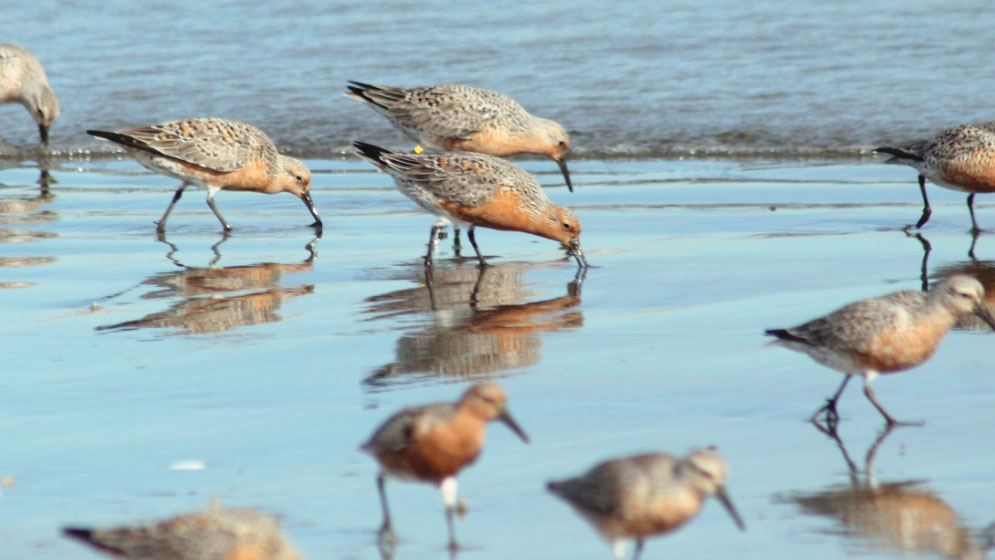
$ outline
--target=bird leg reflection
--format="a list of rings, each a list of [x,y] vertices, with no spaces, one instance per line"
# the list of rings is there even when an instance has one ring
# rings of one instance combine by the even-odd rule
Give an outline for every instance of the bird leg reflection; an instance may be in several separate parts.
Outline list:
[[[922,214],[918,222],[914,225],[915,229],[919,229],[928,222],[931,215],[931,207],[929,203],[926,191],[926,179],[923,174],[918,175],[918,180],[924,204]],[[905,228],[907,233],[914,226],[910,225]]]
[[[41,168],[39,178],[37,181],[40,187],[40,195],[43,200],[48,200],[54,197],[50,191],[50,185],[57,182],[50,174],[47,168]]]
[[[212,268],[221,260],[222,256],[220,250],[220,246],[226,242],[230,237],[231,235],[229,230],[223,230],[220,240],[211,246],[211,250],[214,254],[214,258],[208,263],[208,267]]]
[[[870,482],[874,481],[873,469],[872,467],[874,459],[878,450],[887,437],[892,433],[896,426],[894,425],[887,425],[878,435],[865,454],[864,461],[864,472]],[[827,433],[831,439],[833,439],[847,464],[850,477],[854,484],[859,483],[859,478],[860,470],[850,456],[842,440],[835,430],[831,433]]]
[[[976,261],[975,250],[976,244],[981,232],[981,229],[972,229],[971,231],[972,237],[972,241],[968,253],[968,255],[971,259]],[[973,212],[972,217],[973,219]]]
[[[910,232],[906,231],[907,236],[916,238],[921,243],[923,250],[923,255],[920,268],[920,277],[922,286],[921,288],[924,292],[928,291],[928,259],[932,249],[930,242],[924,237],[920,233],[912,234]]]

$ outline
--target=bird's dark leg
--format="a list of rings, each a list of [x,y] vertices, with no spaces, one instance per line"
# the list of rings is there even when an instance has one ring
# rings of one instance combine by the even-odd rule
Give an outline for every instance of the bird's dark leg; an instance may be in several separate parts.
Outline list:
[[[479,265],[482,269],[488,266],[481,252],[480,251],[475,239],[475,228],[472,224],[468,229],[467,236],[471,243],[475,251],[479,261]]]
[[[214,196],[218,189],[215,189],[208,187],[207,203],[212,211],[220,221],[223,227],[224,231],[229,232],[232,228],[226,221],[217,208],[214,202]]]
[[[972,227],[971,232],[976,234],[982,231],[976,222],[975,213],[973,208],[973,204],[976,193],[972,192],[967,199],[967,203],[972,222]]]
[[[865,373],[864,378],[864,394],[881,414],[885,419],[888,426],[920,426],[924,424],[924,421],[905,422],[894,419],[883,407],[877,400],[870,386],[870,383],[873,377]]]
[[[638,560],[642,553],[644,546],[644,538],[637,538],[635,542],[635,548],[633,558],[633,560]]]
[[[454,225],[453,228],[453,233],[454,237],[453,242],[453,250],[456,257],[459,258],[461,253],[460,228]]]
[[[443,226],[436,224],[431,228],[428,246],[428,250],[424,262],[424,267],[433,267],[433,258],[432,258],[438,233]]]
[[[378,532],[378,542],[382,543],[392,543],[396,542],[396,536],[393,531],[385,489],[385,477],[381,471],[377,476],[377,486],[383,514],[383,518],[381,526]]]
[[[843,381],[833,396],[827,400],[825,405],[816,411],[810,420],[819,428],[819,416],[825,413],[826,427],[830,432],[835,431],[839,418],[837,410],[837,404],[838,400],[842,394],[850,379],[851,375],[844,375]]]
[[[458,487],[456,479],[451,476],[444,479],[440,484],[440,489],[445,507],[445,512],[449,536],[449,542],[448,547],[451,552],[457,551],[459,547],[455,536],[454,517],[455,512],[458,502]]]
[[[920,174],[918,177],[918,181],[923,199],[924,205],[922,214],[915,226],[918,229],[927,223],[931,215],[931,207],[929,203],[926,191],[926,180],[924,175]]]
[[[454,551],[458,550],[459,546],[455,536],[454,521],[454,510],[452,507],[446,506],[445,512],[449,534],[449,540],[448,547],[450,551]]]
[[[184,181],[175,192],[171,202],[162,216],[159,221],[155,222],[157,225],[157,231],[163,233],[167,219],[175,205],[180,199],[184,190],[189,185]]]

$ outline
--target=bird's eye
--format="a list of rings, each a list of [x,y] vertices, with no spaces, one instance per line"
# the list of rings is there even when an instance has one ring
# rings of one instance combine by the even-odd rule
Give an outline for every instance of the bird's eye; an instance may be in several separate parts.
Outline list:
[[[567,231],[571,231],[572,229],[572,228],[571,224],[567,223],[563,223],[562,225],[565,230]]]
[[[297,181],[303,181],[303,176],[299,175],[297,175],[296,178]]]
[[[566,142],[562,140],[561,139],[558,143],[559,146],[561,147],[566,146]]]

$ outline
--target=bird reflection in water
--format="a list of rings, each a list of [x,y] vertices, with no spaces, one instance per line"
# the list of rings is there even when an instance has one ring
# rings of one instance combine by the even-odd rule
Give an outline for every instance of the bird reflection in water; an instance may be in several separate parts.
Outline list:
[[[307,245],[308,257],[302,261],[290,263],[269,263],[224,267],[216,266],[221,257],[220,246],[229,238],[226,234],[212,249],[216,257],[204,268],[185,266],[174,257],[178,248],[162,236],[158,239],[170,247],[167,257],[182,269],[157,274],[142,282],[142,286],[153,286],[158,288],[141,296],[142,299],[178,299],[168,309],[147,315],[143,318],[97,327],[97,330],[132,330],[142,328],[178,328],[177,334],[221,333],[238,327],[279,321],[278,309],[287,298],[313,293],[315,285],[303,285],[287,287],[279,285],[284,273],[311,271],[316,253],[317,237]]]
[[[30,243],[56,237],[55,232],[23,229],[23,224],[36,224],[50,222],[56,219],[56,215],[44,207],[54,199],[49,187],[55,181],[47,169],[41,169],[38,181],[39,191],[37,195],[25,196],[0,197],[0,243]],[[0,268],[17,268],[49,264],[55,261],[55,256],[0,256]],[[35,283],[13,280],[1,280],[0,288],[17,288],[30,286]],[[0,184],[0,195],[4,194],[4,187]]]
[[[404,384],[421,382],[430,377],[449,376],[465,380],[491,379],[499,372],[539,363],[542,340],[537,333],[582,327],[583,315],[577,308],[581,302],[581,288],[586,271],[582,268],[566,288],[566,293],[560,297],[526,302],[529,295],[524,286],[524,276],[530,267],[521,263],[482,269],[472,269],[467,267],[441,268],[426,271],[430,276],[422,285],[369,298],[367,312],[375,320],[415,314],[420,315],[419,328],[400,337],[396,345],[396,361],[376,370],[364,380],[364,386],[373,390]]]
[[[984,305],[990,312],[995,313],[995,261],[989,261],[978,260],[973,254],[974,242],[971,247],[970,260],[942,266],[933,273],[931,278],[928,271],[928,261],[933,247],[928,240],[920,234],[913,236],[921,243],[923,250],[923,255],[920,267],[920,272],[923,291],[928,291],[930,284],[938,282],[955,275],[967,275],[976,278],[983,285],[985,292]],[[992,330],[986,323],[976,316],[967,316],[959,318],[954,329],[988,332]],[[977,239],[978,232],[974,232],[972,237],[975,243]]]
[[[835,431],[828,434],[838,446],[848,467],[850,479],[849,484],[833,485],[824,490],[810,493],[794,493],[788,500],[800,507],[803,513],[832,519],[837,522],[838,528],[825,532],[853,539],[863,547],[903,556],[911,553],[959,559],[983,559],[991,545],[991,538],[964,526],[956,511],[935,493],[924,486],[924,481],[914,480],[891,482],[879,482],[874,475],[872,465],[876,452],[895,427],[891,425],[882,431],[866,452],[863,475],[849,455],[843,442]]]

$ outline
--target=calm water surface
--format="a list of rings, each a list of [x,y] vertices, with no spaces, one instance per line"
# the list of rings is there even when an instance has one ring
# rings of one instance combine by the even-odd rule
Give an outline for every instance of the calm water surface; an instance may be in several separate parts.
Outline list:
[[[522,1],[458,8],[444,2],[239,2],[38,1],[5,3],[0,21],[0,38],[27,46],[41,58],[62,101],[62,115],[52,130],[52,143],[60,151],[111,149],[82,133],[87,128],[117,128],[192,116],[219,116],[252,122],[270,133],[284,149],[317,158],[339,154],[354,139],[407,144],[386,121],[358,103],[340,96],[347,79],[406,86],[449,82],[467,83],[507,93],[536,113],[562,121],[572,135],[575,155],[788,154],[857,154],[880,144],[915,139],[960,122],[992,119],[990,93],[995,87],[990,54],[995,46],[995,12],[986,1],[950,2],[934,0],[896,5],[886,0],[855,2],[708,2],[667,1],[538,3]],[[0,108],[0,133],[16,146],[34,145],[37,129],[19,107]]]
[[[226,240],[198,190],[180,201],[165,240],[156,240],[153,223],[167,203],[174,183],[123,159],[57,164],[47,196],[37,185],[38,167],[18,166],[0,171],[0,292],[5,360],[0,415],[5,450],[0,475],[17,479],[0,497],[0,537],[10,558],[92,558],[93,554],[56,536],[65,523],[115,523],[202,508],[214,494],[230,505],[249,505],[280,513],[291,535],[311,558],[378,558],[373,536],[379,521],[373,462],[355,448],[387,414],[404,405],[454,398],[470,380],[499,379],[510,394],[511,409],[534,439],[528,446],[497,424],[482,460],[461,478],[470,513],[457,527],[469,558],[604,558],[608,550],[568,508],[542,491],[543,481],[578,472],[606,456],[652,449],[682,452],[703,444],[717,444],[732,466],[730,490],[749,527],[740,534],[722,510],[711,505],[689,528],[652,544],[652,555],[765,558],[862,556],[887,558],[903,547],[956,558],[946,540],[880,533],[851,521],[868,498],[864,456],[879,434],[879,416],[856,389],[844,396],[840,445],[804,421],[838,385],[839,377],[799,355],[764,345],[763,328],[793,324],[860,297],[921,285],[923,245],[900,230],[919,213],[918,191],[908,170],[875,164],[723,160],[578,161],[576,193],[551,187],[551,196],[576,208],[585,225],[585,247],[593,267],[583,279],[552,242],[484,229],[477,238],[495,266],[482,275],[443,241],[433,291],[426,288],[419,263],[430,219],[394,190],[388,177],[354,160],[312,160],[316,203],[326,220],[324,236],[314,241],[306,212],[293,196],[221,193],[217,201],[236,230]],[[995,441],[987,427],[993,397],[988,334],[961,329],[951,334],[933,359],[914,371],[876,381],[878,396],[898,417],[927,420],[923,428],[895,430],[878,446],[872,479],[900,503],[943,519],[944,539],[978,554],[990,513]],[[995,239],[983,234],[971,261],[962,196],[937,189],[929,227],[928,281],[966,268],[992,285]],[[445,531],[439,496],[431,487],[396,483],[388,486],[401,543],[397,558],[444,558]],[[556,169],[539,160],[526,166],[545,181],[557,181]],[[991,204],[979,204],[979,221],[993,220]],[[202,462],[201,471],[174,468],[183,461]],[[847,457],[860,469],[851,477]]]
[[[0,369],[0,559],[93,559],[95,554],[57,536],[64,524],[113,524],[204,508],[210,499],[275,512],[308,558],[380,558],[373,539],[380,519],[372,461],[355,449],[386,416],[401,406],[455,398],[472,380],[499,380],[510,394],[510,408],[534,441],[526,446],[501,425],[493,426],[483,458],[460,479],[471,512],[456,527],[468,558],[608,558],[607,547],[567,507],[543,491],[543,481],[580,472],[598,460],[618,454],[718,445],[732,467],[729,490],[749,528],[744,534],[712,503],[687,529],[649,544],[648,557],[762,558],[925,557],[985,557],[995,483],[990,335],[966,325],[951,334],[928,364],[875,382],[876,394],[898,418],[927,420],[925,426],[879,436],[879,415],[853,386],[843,400],[839,442],[805,422],[840,379],[803,356],[765,345],[764,328],[793,325],[853,300],[967,271],[995,290],[995,237],[981,235],[972,260],[963,195],[933,188],[934,214],[922,242],[901,232],[921,211],[913,171],[860,159],[873,145],[913,139],[954,123],[988,118],[995,13],[984,3],[893,3],[875,1],[834,5],[771,2],[515,4],[461,9],[430,2],[355,3],[23,2],[2,6],[0,38],[28,46],[43,59],[64,111],[52,130],[53,154],[35,153],[36,128],[20,106],[0,107]],[[553,242],[483,229],[477,239],[494,266],[482,274],[443,241],[431,291],[418,264],[431,219],[396,191],[388,177],[341,153],[352,139],[411,147],[377,114],[339,95],[349,78],[402,86],[459,81],[507,92],[535,112],[564,122],[574,138],[576,193],[570,194],[550,161],[522,161],[558,203],[574,207],[584,223],[584,247],[593,266],[583,278]],[[284,150],[309,158],[314,198],[327,226],[315,240],[307,212],[294,196],[221,193],[217,202],[235,229],[226,239],[198,190],[187,191],[161,240],[153,229],[177,183],[118,157],[82,132],[87,128],[113,128],[205,114],[249,121],[269,132]],[[388,486],[399,537],[398,559],[447,558],[441,500],[431,487],[396,483]],[[976,205],[981,225],[995,225],[995,206],[982,195]],[[39,186],[39,158],[54,182]],[[933,520],[927,531],[910,518]]]

